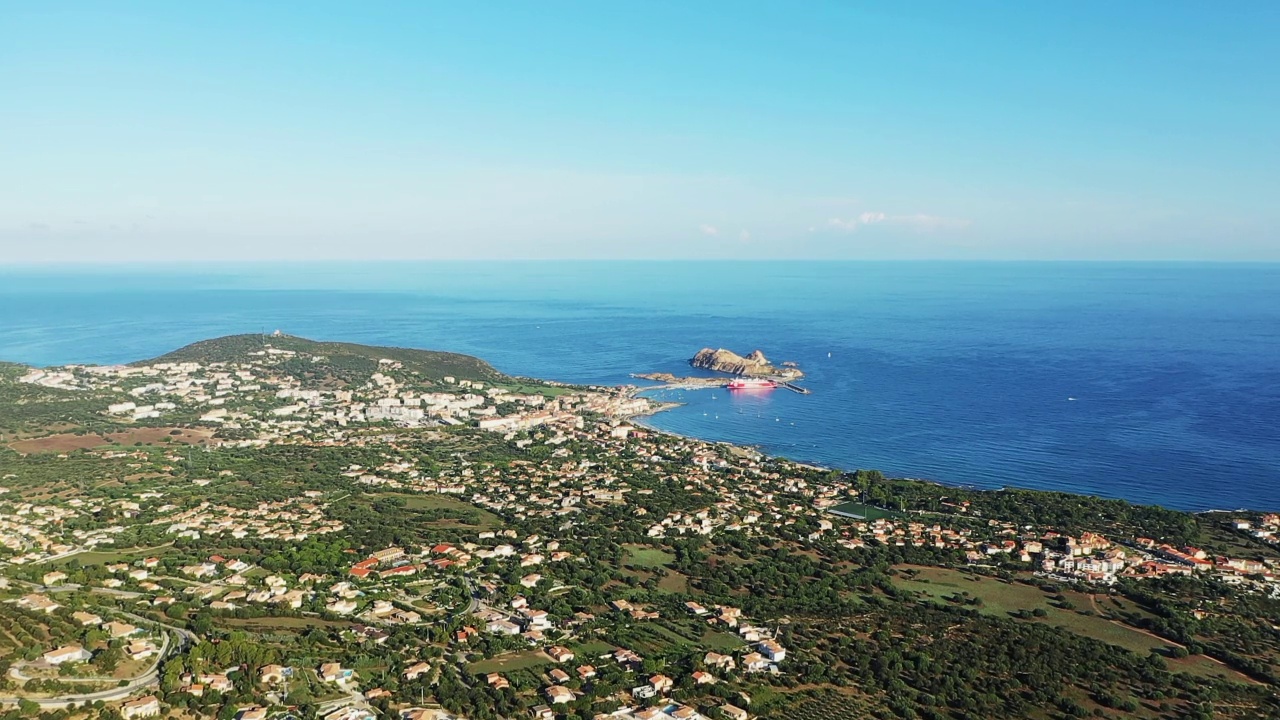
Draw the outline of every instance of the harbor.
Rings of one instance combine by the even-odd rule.
[[[811,394],[811,390],[797,384],[791,380],[779,378],[750,378],[738,377],[727,380],[721,378],[679,377],[664,373],[631,373],[633,378],[658,382],[658,385],[643,387],[642,390],[686,390],[716,388],[734,391],[754,391],[780,388],[804,395]]]

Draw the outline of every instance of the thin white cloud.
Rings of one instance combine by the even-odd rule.
[[[740,233],[739,238],[741,241],[746,242],[751,239],[751,235],[749,231],[743,228]]]
[[[826,225],[828,229],[841,232],[855,232],[860,228],[875,225],[882,225],[906,228],[921,232],[929,232],[941,230],[960,229],[967,227],[971,224],[971,220],[943,217],[925,214],[891,215],[881,212],[872,212],[868,211],[851,218],[831,218]]]
[[[704,224],[700,226],[700,230],[704,235],[711,236],[717,236],[720,232],[719,228],[713,225],[708,224]]]

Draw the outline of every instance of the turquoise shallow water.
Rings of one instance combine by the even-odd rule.
[[[683,361],[704,344],[745,352],[759,347],[774,360],[796,360],[807,373],[808,397],[780,391],[732,395],[719,389],[664,394],[687,404],[650,420],[656,427],[705,438],[755,444],[775,453],[841,467],[878,467],[890,473],[960,484],[1064,489],[1191,509],[1251,507],[1280,510],[1280,265],[997,263],[581,263],[431,263],[0,269],[0,358],[38,364],[132,361],[210,336],[278,329],[312,338],[447,349],[483,356],[505,372],[579,382],[623,383],[636,371],[690,372]]]

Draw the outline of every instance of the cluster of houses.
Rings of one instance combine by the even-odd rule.
[[[737,654],[706,653],[702,663],[706,669],[693,672],[691,677],[696,686],[714,686],[732,673],[777,672],[788,654],[770,630],[745,623],[740,609],[728,606],[716,606],[709,609],[690,601],[686,606],[690,613],[711,625],[735,629],[744,642],[744,649]],[[667,700],[676,686],[677,679],[658,672],[645,678],[643,683],[632,688],[622,699],[639,704],[596,716],[602,718],[653,720],[697,720],[704,717],[695,707]],[[570,687],[571,682],[589,683],[598,673],[597,665],[580,661],[571,671],[556,666],[545,673],[548,683],[540,691],[546,704],[533,708],[534,718],[555,718],[558,707],[575,702],[580,694]],[[528,611],[527,602],[518,597],[511,605],[522,614],[523,620],[503,618],[501,613],[480,611],[480,619],[489,619],[486,627],[491,633],[518,634],[523,626],[537,625],[530,619],[544,617],[545,613]],[[611,662],[631,673],[639,673],[645,659],[635,651],[619,647],[592,662]],[[654,619],[659,615],[622,599],[610,602],[611,609],[635,619]],[[578,658],[573,651],[562,645],[543,646],[542,653],[558,665],[574,664]],[[511,686],[506,678],[497,672],[485,675],[485,682],[496,690]],[[747,718],[746,712],[732,705],[724,705],[719,710],[728,717]],[[405,678],[415,677],[427,671],[429,666],[424,663],[410,667]]]
[[[1235,530],[1246,533],[1255,538],[1274,545],[1280,543],[1280,514],[1268,513],[1255,520],[1239,518],[1232,521],[1232,525]]]
[[[596,714],[593,720],[706,720],[706,716],[694,708],[683,704],[671,702],[645,708],[626,707],[607,713]],[[729,720],[746,720],[750,717],[745,710],[726,702],[717,707],[721,715]],[[549,720],[555,715],[551,714],[538,715],[535,711],[535,716]]]
[[[851,550],[872,544],[952,549],[962,552],[969,562],[981,564],[994,556],[1005,555],[1032,566],[1039,572],[1053,578],[1102,585],[1114,584],[1120,577],[1156,577],[1164,575],[1212,572],[1232,583],[1242,583],[1249,576],[1261,576],[1263,585],[1276,592],[1280,589],[1280,566],[1257,560],[1220,556],[1211,558],[1202,548],[1178,547],[1143,537],[1120,543],[1095,533],[1085,532],[1076,537],[1052,531],[1035,532],[1030,528],[1019,528],[1008,522],[962,518],[955,527],[933,522],[905,519],[880,518],[875,520],[853,520],[836,526],[821,520],[820,530],[807,538],[813,542],[832,536],[836,544]],[[1234,527],[1258,537],[1270,527],[1280,528],[1280,516],[1270,515],[1259,521],[1233,520]],[[828,510],[838,505],[834,490],[828,488],[816,506]]]
[[[167,532],[178,537],[197,539],[203,536],[228,536],[233,539],[252,538],[301,541],[310,537],[341,532],[344,527],[342,523],[326,516],[325,503],[313,497],[298,497],[282,501],[264,502],[253,508],[243,509],[203,502],[194,507],[173,513],[155,523],[168,525]]]
[[[429,381],[433,389],[422,388],[422,379],[404,372],[401,362],[384,358],[364,385],[341,388],[306,387],[297,377],[281,369],[281,364],[303,358],[317,363],[326,359],[268,346],[247,355],[243,361],[206,363],[158,363],[142,366],[74,366],[29,372],[21,381],[59,389],[117,391],[129,396],[105,407],[107,416],[141,422],[176,413],[212,425],[255,432],[258,438],[241,444],[257,444],[310,433],[345,429],[354,425],[388,422],[403,427],[450,425],[470,425],[501,433],[511,433],[554,424],[576,424],[582,412],[604,412],[619,416],[638,413],[650,406],[648,401],[611,392],[569,393],[552,398],[540,393],[520,393],[478,381],[445,377]]]
[[[485,631],[491,634],[512,636],[521,635],[534,647],[545,641],[547,631],[552,630],[555,626],[550,615],[547,611],[530,607],[528,602],[523,596],[518,596],[510,601],[510,611],[482,605],[475,615],[478,621],[483,624]]]
[[[62,390],[78,390],[87,389],[87,383],[77,376],[76,371],[82,369],[78,366],[69,366],[59,369],[31,369],[17,380],[21,383],[35,385],[48,388]]]
[[[81,498],[72,498],[59,505],[21,501],[7,488],[0,487],[0,550],[9,564],[20,565],[42,562],[78,551],[114,543],[116,535],[124,531],[123,524],[89,529],[78,528],[68,531],[65,526],[72,525],[73,520],[88,515],[100,514],[108,504],[101,501],[87,501]]]
[[[74,611],[69,614],[70,621],[81,628],[95,628],[103,634],[108,641],[120,641],[120,648],[124,656],[130,660],[143,661],[157,657],[163,651],[146,630],[126,622],[116,620],[104,621],[100,615],[84,611]],[[95,653],[80,643],[70,643],[45,651],[38,660],[46,667],[72,666],[90,661]],[[42,593],[30,593],[13,601],[17,606],[34,612],[50,615],[63,608],[61,604]]]

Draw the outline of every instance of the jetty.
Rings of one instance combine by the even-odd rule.
[[[726,380],[722,377],[678,377],[668,373],[631,373],[630,377],[647,380],[659,383],[658,385],[638,388],[638,391],[669,389],[687,390],[725,387]],[[811,390],[796,384],[792,378],[774,376],[761,379],[774,383],[774,387],[783,388],[804,395],[811,394]],[[736,378],[750,377],[739,375]]]

